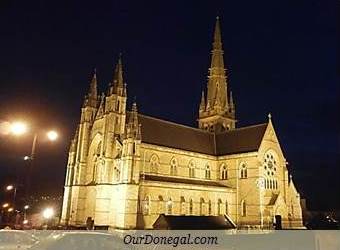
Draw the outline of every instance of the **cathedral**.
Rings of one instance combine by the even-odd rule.
[[[224,63],[220,23],[217,17],[214,33],[211,56],[211,64],[208,72],[207,91],[203,91],[200,103],[195,105],[198,109],[198,128],[190,127],[139,113],[135,102],[129,112],[126,108],[127,98],[127,89],[123,76],[123,65],[120,57],[114,71],[114,76],[104,95],[98,95],[96,72],[91,80],[89,91],[82,106],[80,120],[70,147],[68,158],[61,219],[62,224],[74,226],[84,226],[88,220],[93,220],[95,226],[102,226],[119,229],[152,229],[156,220],[162,215],[201,217],[206,216],[223,216],[230,221],[238,228],[270,228],[279,222],[283,228],[302,228],[302,213],[300,203],[300,196],[287,169],[287,162],[279,143],[270,113],[263,123],[245,127],[236,127],[235,106],[228,80]]]

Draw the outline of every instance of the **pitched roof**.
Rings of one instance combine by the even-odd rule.
[[[142,136],[142,142],[150,144],[162,146],[194,152],[217,156],[257,151],[260,145],[268,124],[266,123],[236,129],[220,133],[215,133],[159,119],[144,115],[138,114],[138,119],[141,124]]]
[[[185,216],[167,215],[161,214],[154,223],[153,226],[154,229],[163,229],[182,230],[186,229],[187,230],[202,230],[231,229],[235,229],[234,223],[231,222],[228,217],[222,216]]]
[[[265,124],[260,124],[231,130],[224,133],[218,134],[216,136],[216,145],[217,155],[225,155],[237,153],[241,153],[257,151],[261,143],[268,124],[264,123]]]
[[[215,181],[207,180],[191,179],[193,178],[187,179],[189,178],[181,178],[169,176],[152,175],[148,174],[145,174],[141,177],[145,179],[143,180],[154,181],[166,182],[179,183],[195,185],[213,186],[222,187],[228,187],[226,188],[230,187],[226,185]]]

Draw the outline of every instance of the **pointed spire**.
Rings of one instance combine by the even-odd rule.
[[[92,79],[90,85],[89,95],[93,96],[91,97],[96,97],[97,99],[97,74],[96,69],[95,67]]]
[[[227,88],[227,79],[224,66],[223,51],[222,44],[221,31],[219,17],[217,17],[216,20],[213,40],[211,61],[211,65],[209,69],[208,82],[208,90],[207,99],[210,100],[210,104],[213,105],[212,109],[217,108],[224,107],[228,105]]]
[[[94,69],[94,72],[92,78],[90,82],[90,87],[88,93],[85,98],[84,105],[83,104],[84,108],[86,106],[97,107],[97,98],[98,100],[97,91],[97,76],[96,69]]]
[[[123,72],[122,59],[122,55],[120,52],[119,57],[119,58],[115,68],[113,82],[115,88],[123,88],[124,85],[123,80]]]
[[[221,34],[220,25],[219,16],[217,16],[216,19],[214,35],[213,49],[223,50],[222,49],[222,43]]]
[[[200,112],[204,112],[206,108],[205,101],[205,95],[204,91],[202,91],[201,100],[199,110]]]

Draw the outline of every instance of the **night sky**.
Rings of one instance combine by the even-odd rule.
[[[271,112],[274,125],[298,189],[312,209],[323,209],[340,208],[339,119],[339,109],[336,64],[336,9],[327,1],[304,0],[296,1],[134,1],[31,1],[1,0],[0,6],[0,121],[10,121],[20,119],[32,124],[32,128],[42,132],[53,127],[61,133],[59,142],[49,143],[41,139],[38,143],[34,175],[34,191],[43,194],[62,194],[69,141],[79,120],[81,104],[94,68],[96,68],[101,90],[105,91],[108,83],[112,78],[114,66],[121,51],[123,57],[125,80],[128,85],[129,108],[135,96],[140,112],[195,127],[201,91],[206,86],[215,17],[220,15],[226,66],[229,73],[229,87],[233,91],[239,127],[267,121],[267,114]],[[21,157],[29,153],[33,135],[30,133],[20,138],[0,136],[0,184],[4,185],[14,180],[15,176],[22,176],[26,165]]]

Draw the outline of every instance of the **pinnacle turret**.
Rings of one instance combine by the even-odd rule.
[[[126,126],[126,137],[131,138],[137,139],[141,137],[141,132],[140,125],[138,121],[138,111],[136,102],[135,101],[132,105],[132,107],[127,125]]]
[[[85,97],[84,106],[97,107],[98,100],[97,91],[97,78],[96,69],[95,69],[91,80],[90,82],[90,86],[88,94]]]
[[[199,110],[200,112],[204,112],[206,108],[205,99],[205,95],[204,91],[202,91],[201,100]]]
[[[233,113],[235,112],[235,106],[233,98],[232,91],[230,91],[230,101],[229,102],[230,112]]]

